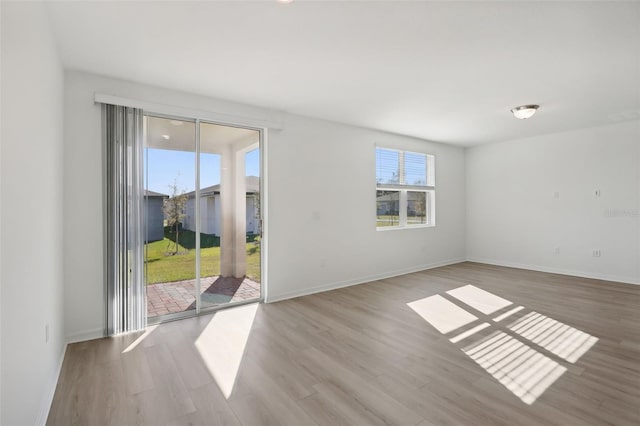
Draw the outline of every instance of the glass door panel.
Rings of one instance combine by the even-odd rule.
[[[147,294],[147,311],[150,321],[155,317],[176,316],[181,313],[196,310],[196,213],[194,208],[196,173],[196,125],[194,121],[188,121],[145,116],[145,154],[144,158],[146,235],[145,244],[145,254]]]
[[[260,133],[255,130],[200,122],[200,205],[200,234],[201,308],[205,309],[226,304],[261,298],[260,279],[260,210],[260,179],[259,154]]]
[[[152,323],[177,317],[192,315],[204,309],[261,298],[261,264],[260,131],[189,120],[166,118],[147,114],[145,121],[145,256],[148,319]]]
[[[260,288],[261,278],[261,250],[262,234],[261,203],[260,170],[260,148],[255,148],[245,154],[245,174],[250,191],[247,191],[246,206],[247,250],[247,267],[246,278],[251,281],[253,287]]]
[[[201,148],[200,157],[200,242],[201,298],[201,307],[207,307],[225,303],[231,299],[219,287],[221,251],[221,244],[222,224],[221,217],[222,211],[221,180],[221,153],[211,152],[204,152]]]

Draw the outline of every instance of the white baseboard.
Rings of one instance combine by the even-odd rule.
[[[35,426],[44,426],[46,424],[59,379],[68,344],[104,337],[104,329],[95,329],[80,332],[69,335],[59,358],[56,369],[45,389],[45,394],[35,422]]]
[[[83,330],[84,331],[77,332],[67,335],[66,340],[68,344],[91,340],[100,338],[105,337],[104,330],[102,327],[97,329]]]
[[[421,271],[463,262],[467,259],[460,258],[439,262],[420,265],[413,267],[396,270],[374,275],[367,276],[354,279],[331,283],[304,289],[287,292],[273,296],[268,297],[264,303],[270,303],[279,301],[308,295],[337,289],[365,283],[393,277]]]
[[[501,266],[522,269],[572,276],[593,279],[609,281],[628,284],[640,285],[640,279],[631,277],[627,277],[604,274],[596,274],[582,271],[568,270],[560,268],[556,268],[536,265],[525,264],[510,262],[505,262],[489,259],[475,258],[471,257],[466,259],[467,261],[497,266]]]
[[[64,343],[64,347],[60,356],[54,373],[47,384],[41,406],[38,412],[38,415],[35,422],[35,426],[45,426],[47,421],[48,417],[55,393],[55,392],[60,375],[66,351],[68,345]]]

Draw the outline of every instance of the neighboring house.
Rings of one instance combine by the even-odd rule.
[[[384,190],[383,195],[378,195],[376,199],[376,207],[378,216],[385,215],[399,215],[399,197],[398,193],[391,193]]]
[[[376,200],[376,207],[377,215],[380,216],[388,215],[393,216],[399,215],[400,208],[399,205],[399,194],[395,191],[380,191],[383,195],[377,195]],[[407,215],[411,217],[417,216],[422,217],[426,216],[426,205],[425,207],[426,197],[425,192],[419,191],[409,191],[407,199]]]
[[[166,199],[170,197],[167,195],[147,190],[144,191],[145,200],[146,228],[146,235],[145,242],[150,242],[162,240],[164,237],[164,211],[163,206],[165,198]]]
[[[221,236],[221,207],[220,184],[200,189],[200,200],[201,232],[207,234]],[[259,199],[259,178],[255,176],[246,176],[246,230],[247,234],[259,234],[259,211],[258,207]],[[188,198],[185,209],[185,217],[182,224],[184,228],[195,232],[196,228],[195,219],[195,192],[193,191],[186,194]]]

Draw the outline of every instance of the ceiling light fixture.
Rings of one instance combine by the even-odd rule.
[[[536,112],[540,105],[531,105],[524,105],[513,108],[511,111],[516,118],[521,119],[526,119],[532,117]]]
[[[175,120],[170,120],[170,122],[172,125],[179,126],[183,124],[183,121]]]
[[[166,134],[161,135],[162,138],[166,140],[169,140],[170,138],[170,136]]]
[[[292,0],[275,0],[279,3],[284,4],[292,3],[294,1]]]

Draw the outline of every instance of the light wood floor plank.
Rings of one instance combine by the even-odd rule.
[[[215,325],[215,314],[150,327],[147,332],[68,345],[47,425],[247,425],[469,425],[639,425],[640,417],[640,286],[464,262],[457,264],[257,307],[250,335],[228,340],[243,345],[235,351],[202,353],[198,337]],[[436,295],[479,318],[444,335],[414,310],[406,304]],[[513,303],[487,316],[446,292],[469,284]],[[561,373],[549,384],[524,367],[533,358],[511,351],[514,346],[559,366]],[[575,360],[566,357],[565,340],[587,335],[599,339]],[[513,324],[536,314],[549,318],[514,331]],[[527,383],[520,374],[540,388],[525,388],[535,396],[527,404],[518,394]],[[523,309],[496,323],[493,318],[520,305]],[[234,364],[230,356],[240,356],[238,372],[228,371]],[[234,383],[219,384],[220,372]],[[459,341],[450,339],[473,329]],[[501,332],[509,338],[489,340]],[[490,324],[483,330],[476,328],[481,323]],[[565,332],[572,326],[576,333]]]

